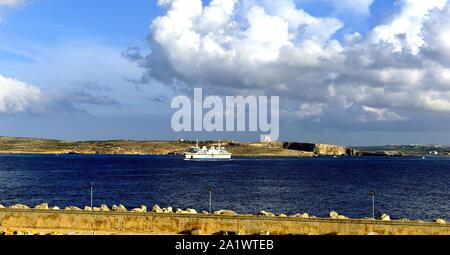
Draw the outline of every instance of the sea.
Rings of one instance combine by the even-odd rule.
[[[208,210],[210,193],[212,210],[226,209],[245,214],[255,214],[263,210],[278,213],[288,214],[305,213],[319,217],[328,217],[330,210],[352,218],[372,217],[372,199],[369,192],[375,192],[375,212],[377,217],[384,213],[390,215],[392,219],[429,220],[439,218],[450,220],[450,157],[428,157],[424,159],[420,157],[355,157],[277,158],[238,157],[231,160],[221,161],[187,161],[178,156],[122,155],[0,155],[0,204],[7,206],[19,203],[31,206],[44,202],[62,208],[69,206],[83,207],[89,205],[91,197],[89,183],[93,183],[93,206],[122,204],[131,209],[145,204],[150,208],[155,204],[165,207],[180,208],[193,208],[199,211]]]

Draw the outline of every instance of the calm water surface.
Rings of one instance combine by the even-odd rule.
[[[90,203],[89,182],[95,182],[94,204],[123,204],[129,207],[136,207],[142,204],[151,205],[157,203],[164,207],[208,209],[208,186],[213,187],[213,209],[230,209],[242,213],[254,213],[265,210],[281,213],[295,213],[306,212],[318,216],[325,216],[332,210],[351,217],[371,217],[371,199],[368,194],[371,190],[376,191],[376,214],[387,213],[394,218],[402,218],[430,220],[436,218],[450,219],[450,158],[428,158],[424,160],[420,158],[292,158],[285,159],[265,158],[238,158],[230,161],[208,162],[198,162],[186,161],[179,157],[98,155],[94,156],[78,155],[0,155],[0,204],[9,205],[17,203],[32,205],[45,202],[62,207],[73,205],[83,207]]]

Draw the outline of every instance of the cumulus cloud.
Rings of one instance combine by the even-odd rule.
[[[447,3],[447,0],[429,0],[425,1],[411,0],[402,0],[402,9],[399,15],[393,18],[393,20],[387,24],[377,26],[372,32],[370,36],[373,43],[385,42],[390,44],[394,47],[394,51],[410,50],[413,54],[417,54],[422,46],[426,46],[425,38],[423,36],[424,23],[438,15],[445,7]],[[433,15],[432,11],[438,11]]]
[[[29,85],[15,79],[7,78],[1,75],[0,76],[0,113],[18,113],[31,111],[33,109],[38,106],[42,99],[43,95],[42,91],[37,87]]]
[[[151,25],[151,42],[152,52],[146,56],[130,54],[130,59],[137,61],[147,70],[142,81],[154,80],[172,87],[194,87],[203,86],[217,93],[262,93],[282,96],[284,110],[291,112],[300,119],[317,119],[331,112],[345,114],[354,122],[386,122],[411,120],[417,114],[450,113],[450,50],[448,42],[450,38],[450,5],[447,0],[399,0],[400,11],[384,21],[365,34],[356,33],[344,35],[342,40],[336,39],[335,34],[345,26],[341,21],[333,17],[315,17],[300,8],[292,0],[270,1],[239,1],[213,0],[205,7],[200,0],[160,0],[159,4],[167,10],[165,15],[155,19]],[[364,13],[368,11],[373,1],[350,1],[338,1],[341,6],[350,5]]]

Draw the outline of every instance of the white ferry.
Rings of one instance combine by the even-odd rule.
[[[220,145],[220,141],[218,147],[211,146],[209,150],[205,145],[201,149],[199,146],[197,141],[197,143],[196,147],[192,147],[189,151],[185,153],[185,159],[190,160],[218,160],[231,159],[232,155],[232,154],[228,152],[225,148]]]

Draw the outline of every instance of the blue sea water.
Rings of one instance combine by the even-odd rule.
[[[431,220],[437,218],[450,219],[450,158],[376,158],[355,157],[329,158],[238,158],[228,161],[203,162],[195,161],[184,161],[181,157],[173,156],[71,155],[0,155],[0,204],[7,205],[18,203],[33,205],[44,202],[61,207],[72,205],[83,207],[90,204],[89,181],[94,183],[94,203],[97,207],[101,204],[123,204],[128,207],[137,207],[143,204],[150,206],[157,203],[163,207],[207,209],[209,197],[208,187],[212,187],[213,210],[228,209],[243,213],[255,213],[264,210],[280,213],[307,213],[322,217],[334,210],[344,215],[356,218],[371,217],[372,203],[369,192],[376,191],[376,214],[387,213],[393,218],[402,218]]]

